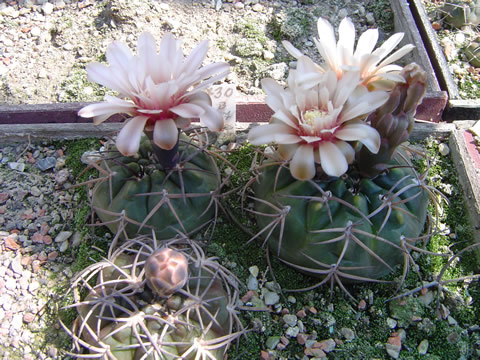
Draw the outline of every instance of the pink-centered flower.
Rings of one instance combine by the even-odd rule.
[[[350,142],[359,141],[373,153],[378,153],[381,139],[378,132],[363,120],[365,116],[386,102],[389,96],[386,91],[368,91],[361,83],[359,71],[346,71],[339,80],[332,70],[326,72],[314,82],[310,76],[311,70],[315,65],[308,57],[303,56],[298,59],[297,69],[290,72],[288,80],[288,87],[284,88],[272,79],[263,79],[262,86],[267,95],[266,103],[274,112],[269,124],[253,128],[249,133],[248,138],[253,145],[276,143],[280,154],[285,160],[290,160],[290,169],[292,176],[299,180],[308,180],[316,175],[316,164],[320,164],[324,172],[328,175],[337,177],[343,175],[354,158],[355,150]]]
[[[375,49],[379,37],[378,29],[370,29],[361,34],[355,48],[355,40],[356,34],[354,25],[349,18],[343,18],[338,29],[339,37],[337,42],[334,29],[327,20],[319,18],[317,25],[319,38],[314,40],[320,54],[326,62],[321,66],[317,66],[317,71],[324,72],[330,69],[334,71],[338,78],[342,77],[345,71],[352,68],[357,68],[360,72],[361,83],[371,89],[392,89],[395,83],[405,81],[399,74],[403,67],[393,63],[401,58],[412,50],[414,46],[410,44],[405,45],[393,53],[389,55],[404,37],[404,33],[396,33],[389,38],[379,47]],[[294,47],[290,42],[284,40],[283,44],[288,52],[297,59],[303,56],[302,52]]]
[[[133,55],[128,47],[120,42],[114,42],[107,48],[107,60],[110,66],[99,63],[87,64],[88,79],[119,92],[121,97],[105,96],[105,102],[86,106],[79,111],[79,116],[92,118],[97,125],[116,113],[125,113],[131,116],[120,131],[116,144],[119,151],[124,155],[129,156],[137,153],[142,131],[153,132],[153,142],[162,149],[171,150],[176,144],[178,137],[178,128],[187,128],[193,119],[197,119],[211,130],[220,131],[223,127],[223,119],[220,113],[212,107],[211,98],[204,90],[214,82],[226,76],[229,71],[229,65],[225,63],[215,63],[201,67],[208,48],[208,41],[202,41],[185,59],[181,47],[181,41],[176,39],[170,34],[166,34],[161,41],[159,53],[157,55],[155,39],[150,33],[142,33],[138,40],[138,55]]]

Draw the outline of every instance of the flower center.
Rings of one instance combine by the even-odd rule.
[[[314,129],[318,126],[322,119],[326,117],[328,114],[328,112],[321,110],[317,109],[313,109],[305,112],[303,116],[304,123]]]
[[[302,114],[302,123],[300,129],[300,137],[307,143],[316,148],[322,141],[331,141],[335,139],[335,133],[338,127],[335,123],[332,123],[332,114],[327,111],[316,109],[311,109]]]

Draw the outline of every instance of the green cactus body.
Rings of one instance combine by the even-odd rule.
[[[138,341],[131,327],[124,327],[122,321],[115,323],[110,323],[102,329],[100,341],[109,346],[112,355],[118,360],[135,360],[139,359],[158,360],[172,360],[180,358],[188,360],[195,358],[197,351],[188,351],[194,344],[193,339],[200,338],[204,341],[212,340],[221,336],[212,330],[202,332],[202,326],[197,322],[188,318],[183,314],[178,316],[171,326],[165,324],[157,320],[149,320],[145,321],[145,327],[150,333],[158,335],[158,346],[160,353],[152,351],[148,354]],[[160,303],[153,305],[149,305],[143,309],[144,313],[154,316],[159,316]],[[222,347],[210,352],[213,359],[223,359],[224,348]],[[145,330],[138,326],[137,331],[139,334],[143,334]],[[163,319],[166,321],[171,321],[171,319]],[[190,355],[183,355],[188,352]]]
[[[371,179],[365,178],[357,180],[347,177],[329,181],[299,181],[294,179],[286,168],[279,170],[277,166],[268,166],[263,170],[255,187],[255,197],[263,200],[255,202],[255,209],[258,213],[268,215],[257,215],[257,223],[261,229],[272,225],[272,214],[281,212],[285,214],[283,227],[279,221],[268,240],[269,248],[282,260],[313,276],[323,278],[331,274],[332,269],[337,269],[352,281],[357,277],[368,279],[378,279],[389,273],[395,266],[402,263],[405,254],[402,248],[402,237],[409,239],[418,237],[423,230],[427,212],[428,194],[424,189],[416,185],[416,174],[410,167],[395,167],[399,162],[393,162],[386,173]]]
[[[477,37],[477,38],[473,40],[465,50],[465,54],[468,60],[471,65],[477,68],[480,68],[480,37]]]
[[[126,231],[129,237],[134,237],[137,233],[150,234],[153,227],[158,239],[166,239],[175,236],[179,231],[189,233],[208,223],[214,216],[215,207],[211,203],[211,193],[218,189],[220,185],[220,181],[214,160],[204,151],[199,150],[187,137],[181,137],[179,148],[179,153],[181,158],[178,166],[170,171],[163,170],[160,165],[152,161],[152,145],[146,138],[141,142],[139,153],[139,158],[123,156],[117,152],[108,152],[105,159],[102,163],[102,167],[108,174],[99,174],[106,181],[100,181],[94,190],[93,199],[93,205],[99,218],[115,233],[118,229],[118,222],[114,222],[124,210],[124,216],[134,221],[129,221],[126,227]],[[147,219],[143,227],[138,225],[143,223]]]
[[[476,25],[480,24],[480,1],[476,0],[468,3],[464,1],[452,0],[446,2],[442,9],[442,14],[445,18],[445,21],[454,27],[458,28],[467,25]]]

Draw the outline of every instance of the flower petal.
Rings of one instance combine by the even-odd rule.
[[[363,55],[371,54],[378,40],[378,29],[369,29],[363,33],[359,38],[357,44],[354,55],[354,58],[361,59]]]
[[[196,70],[202,63],[206,55],[208,48],[208,40],[204,40],[199,43],[195,49],[187,56],[182,67],[181,72],[190,73]]]
[[[348,169],[348,164],[343,151],[332,142],[325,141],[325,142],[320,143],[318,150],[319,151],[321,166],[323,170],[327,175],[332,176],[339,177],[345,173]]]
[[[136,116],[125,123],[117,137],[116,144],[118,150],[125,156],[130,156],[134,155],[138,152],[141,136],[148,118],[147,116]]]
[[[290,170],[293,177],[298,180],[308,180],[313,178],[316,172],[313,151],[313,147],[309,145],[300,145],[293,156],[292,160],[290,162]]]
[[[382,67],[389,64],[394,62],[401,58],[410,52],[415,48],[415,46],[411,44],[407,44],[389,56],[381,62],[378,66],[378,67]]]
[[[170,111],[182,117],[187,118],[200,118],[200,116],[204,114],[205,110],[200,106],[196,104],[190,103],[183,103],[181,104],[180,104],[170,108]]]
[[[123,104],[119,98],[120,102],[113,102],[109,101],[95,104],[90,104],[79,110],[78,115],[85,118],[94,117],[94,124],[97,125],[107,119],[111,116],[118,113],[130,113],[134,111],[136,107],[131,103],[126,101],[125,100]]]
[[[282,95],[285,91],[285,89],[273,79],[269,78],[265,78],[261,80],[261,85],[267,96],[266,103],[272,110],[276,111],[284,108],[284,103]]]
[[[356,97],[352,102],[348,101],[344,109],[341,114],[341,122],[348,121],[367,114],[373,111],[383,104],[388,100],[389,96],[388,92],[379,90],[368,92],[358,97]]]
[[[353,55],[355,39],[355,28],[353,23],[350,19],[346,17],[341,22],[339,28],[339,39],[337,43],[338,59],[345,65],[352,65],[351,62]]]
[[[400,42],[403,38],[404,37],[404,33],[400,32],[401,33],[396,33],[389,37],[380,47],[375,50],[372,54],[377,56],[380,60],[382,59],[394,49]]]
[[[333,70],[337,71],[338,66],[336,46],[336,40],[334,30],[331,24],[326,20],[322,18],[318,19],[317,26],[319,37],[319,41],[314,38],[314,40],[320,53],[325,60],[326,64]]]
[[[163,60],[161,66],[159,66],[160,72],[160,80],[165,82],[171,80],[174,73],[174,67],[175,55],[178,51],[182,52],[179,48],[179,44],[171,33],[166,33],[163,37],[160,46],[160,51],[159,53]],[[182,53],[179,54],[183,57]]]
[[[285,160],[289,160],[292,158],[296,151],[298,147],[298,144],[279,144],[278,147],[278,152],[283,159]]]
[[[139,57],[142,61],[146,72],[153,80],[156,84],[162,80],[161,67],[162,67],[159,63],[159,59],[156,52],[156,43],[154,38],[149,32],[143,32],[138,39],[138,45],[137,43]]]
[[[359,71],[346,71],[338,82],[335,94],[333,98],[333,105],[336,109],[341,106],[346,102],[348,98],[355,89],[360,82],[360,75]]]
[[[206,126],[212,131],[216,131],[217,132],[223,130],[224,124],[224,120],[223,116],[220,111],[210,106],[205,106],[202,108],[206,111],[200,116],[200,122]]]
[[[249,142],[255,145],[261,145],[270,143],[285,144],[292,144],[300,142],[301,140],[294,132],[292,128],[286,125],[282,124],[274,123],[258,126],[253,128],[249,131],[248,138]]]
[[[108,63],[113,67],[120,69],[123,73],[127,73],[129,69],[128,68],[129,62],[132,57],[132,54],[129,48],[123,43],[118,41],[114,41],[109,45],[107,49],[106,56]]]
[[[297,129],[298,125],[298,119],[293,118],[295,117],[290,116],[282,110],[277,110],[272,116],[272,118],[277,120],[281,121],[287,125],[295,129]]]
[[[173,148],[176,144],[178,139],[178,129],[176,124],[174,120],[170,119],[163,120],[157,121],[156,120],[153,132],[153,141],[156,145],[165,150],[169,150]]]
[[[296,48],[288,41],[285,40],[281,42],[287,52],[292,56],[297,59],[304,55],[301,51]]]
[[[381,140],[380,136],[377,130],[367,124],[362,123],[358,123],[348,124],[348,123],[335,132],[335,136],[339,139],[347,141],[359,141],[365,145],[372,153],[377,153],[379,149]]]
[[[334,143],[339,149],[342,152],[346,159],[348,164],[352,163],[355,157],[355,151],[353,147],[348,143],[344,141],[339,140]]]
[[[131,89],[127,82],[120,76],[116,76],[111,70],[112,69],[103,64],[96,62],[94,62],[87,65],[86,68],[88,76],[88,80],[97,83],[113,90],[117,91],[122,94],[129,94],[131,91]]]

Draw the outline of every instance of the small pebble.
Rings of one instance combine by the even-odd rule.
[[[447,144],[443,143],[442,142],[439,146],[439,151],[441,155],[445,156],[449,154],[450,152],[450,150]]]
[[[355,335],[352,329],[348,328],[342,328],[340,331],[341,335],[342,334],[346,341],[352,341],[355,337]]]
[[[249,268],[249,271],[252,276],[256,278],[257,276],[258,278],[259,270],[258,266],[254,265]]]
[[[425,339],[421,341],[417,348],[417,350],[420,355],[424,355],[427,354],[429,346],[429,343],[427,339]]]
[[[35,314],[31,313],[25,313],[23,317],[23,321],[26,323],[30,323],[34,321],[35,317]]]
[[[288,314],[283,316],[283,320],[287,326],[293,326],[297,325],[297,317],[296,315]]]
[[[70,231],[61,231],[55,238],[55,243],[59,243],[63,242],[67,240],[72,236],[72,232]]]
[[[264,292],[264,299],[265,305],[273,305],[277,303],[280,299],[279,295],[277,293],[273,292],[267,290],[267,291]]]
[[[8,165],[10,169],[22,172],[25,170],[25,165],[24,163],[14,162],[9,162]]]

